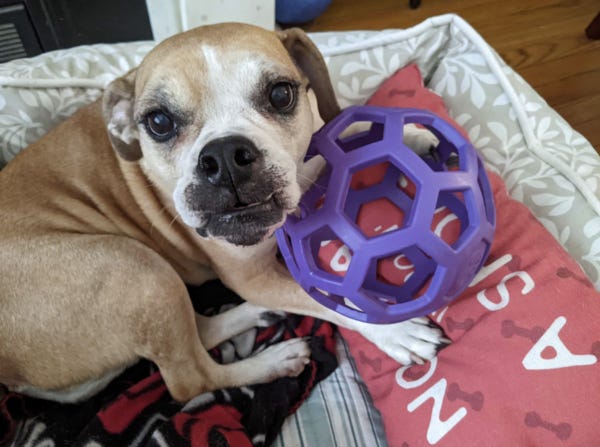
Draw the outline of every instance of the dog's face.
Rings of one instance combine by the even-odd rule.
[[[335,104],[328,79],[309,79],[310,73],[323,61],[312,46],[307,49],[304,35],[295,30],[293,36],[279,35],[245,25],[229,24],[197,29],[166,41],[154,49],[135,72],[122,79],[105,94],[104,108],[111,141],[123,158],[139,161],[151,181],[170,196],[181,219],[204,237],[217,237],[237,245],[252,245],[261,241],[283,222],[287,214],[295,209],[301,194],[299,176],[303,158],[312,134],[321,123],[313,89],[316,81],[329,97],[326,101],[332,104],[324,114],[335,115]],[[300,66],[308,64],[312,66],[305,71]],[[321,78],[324,67],[317,67]]]

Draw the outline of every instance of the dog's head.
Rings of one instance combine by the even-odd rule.
[[[261,241],[283,222],[287,214],[295,209],[299,200],[302,162],[312,134],[322,123],[334,117],[339,111],[323,59],[314,45],[302,31],[296,29],[275,33],[243,24],[223,24],[198,28],[171,38],[156,47],[137,69],[109,84],[103,98],[103,110],[110,140],[118,154],[126,160],[139,162],[149,179],[163,192],[171,196],[176,209],[183,221],[205,237],[217,237],[237,245],[252,245]]]

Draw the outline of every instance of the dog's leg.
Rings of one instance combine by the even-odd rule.
[[[60,393],[111,374],[143,357],[156,363],[172,396],[177,400],[186,401],[203,392],[216,389],[268,382],[279,377],[298,375],[309,361],[310,350],[305,340],[295,339],[278,348],[268,349],[253,357],[226,365],[216,364],[201,342],[191,301],[184,283],[167,261],[146,246],[133,240],[110,236],[91,236],[58,234],[30,242],[38,247],[36,251],[21,250],[18,273],[33,278],[29,283],[8,276],[3,279],[7,289],[20,294],[11,302],[6,314],[29,315],[11,328],[15,340],[27,340],[27,350],[22,343],[6,344],[6,355],[20,365],[26,365],[27,375],[10,384],[12,388],[26,387]],[[48,275],[32,275],[39,267],[39,259],[53,260]],[[264,310],[251,307],[253,313],[252,324],[259,323]],[[86,396],[74,395],[64,399],[79,400]],[[7,322],[0,313],[0,325]],[[249,310],[247,306],[237,311]]]
[[[449,343],[440,329],[436,327],[426,318],[419,318],[388,325],[377,325],[360,322],[346,317],[323,306],[307,295],[291,277],[283,265],[278,263],[268,266],[258,265],[250,271],[247,264],[231,270],[238,273],[230,276],[224,271],[219,272],[221,279],[232,289],[249,301],[263,306],[288,312],[317,317],[358,332],[374,343],[383,351],[402,364],[420,363],[435,356],[439,349]],[[232,259],[227,259],[227,265],[231,267]],[[242,270],[247,274],[241,275]]]
[[[160,319],[155,329],[161,335],[155,339],[149,339],[141,355],[156,362],[172,396],[179,401],[186,401],[203,392],[223,388],[234,387],[258,383],[266,383],[284,376],[298,376],[309,362],[310,350],[306,341],[298,338],[277,344],[254,356],[228,365],[217,364],[209,355],[197,336],[197,328],[189,298],[184,286],[180,291],[179,299],[175,299],[175,291],[171,287],[170,310],[180,307],[170,319],[170,324],[160,323]],[[226,339],[245,326],[238,321],[236,330],[220,332],[221,337],[208,337],[214,343],[220,342],[219,338]],[[239,315],[246,307],[220,320],[226,323],[232,316],[239,320]],[[253,319],[254,324],[260,320]]]
[[[196,314],[196,321],[200,338],[204,347],[209,350],[217,346],[223,342],[254,327],[267,327],[272,325],[285,317],[285,312],[278,312],[250,303],[246,302],[236,306],[231,309],[219,314],[209,317]]]
[[[166,262],[156,254],[154,262],[163,264],[161,268],[152,270],[153,282],[147,289],[151,295],[144,299],[144,307],[153,311],[141,311],[137,316],[138,329],[143,328],[136,348],[139,355],[155,362],[172,396],[179,401],[186,401],[203,392],[217,389],[269,382],[279,377],[299,375],[309,361],[310,350],[306,341],[302,339],[293,339],[271,347],[256,355],[238,362],[225,365],[217,364],[209,355],[198,334],[203,334],[212,344],[217,343],[252,325],[268,324],[271,315],[266,309],[251,305],[242,306],[215,322],[229,324],[233,320],[232,327],[209,337],[207,331],[199,330],[197,324],[197,316],[194,312],[186,287],[175,272],[167,267]],[[244,312],[249,313],[251,318],[242,321]],[[216,326],[209,324],[209,330]]]
[[[439,145],[439,141],[435,135],[430,131],[428,129],[419,127],[411,123],[404,126],[403,143],[420,156],[427,155],[431,150]]]

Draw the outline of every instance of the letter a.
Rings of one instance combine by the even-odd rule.
[[[563,328],[567,321],[564,316],[560,316],[554,321],[550,327],[535,344],[522,361],[523,366],[528,370],[543,370],[556,369],[577,366],[586,366],[595,364],[598,360],[595,356],[590,354],[584,355],[575,355],[565,346],[559,336],[559,332]],[[549,347],[553,348],[557,354],[552,358],[548,359],[542,358],[542,352]]]

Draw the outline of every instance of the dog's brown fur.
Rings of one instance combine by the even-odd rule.
[[[169,181],[152,169],[163,166],[161,149],[135,126],[136,115],[160,83],[167,83],[182,108],[199,114],[180,136],[174,151],[192,146],[206,117],[201,106],[209,88],[204,82],[211,67],[201,64],[199,42],[209,44],[224,55],[241,48],[249,54],[260,54],[303,85],[298,98],[301,117],[295,121],[293,159],[299,164],[311,134],[321,122],[315,109],[313,89],[319,98],[319,112],[326,120],[334,117],[338,109],[322,58],[304,34],[294,30],[277,35],[239,24],[200,28],[164,42],[148,55],[140,68],[111,83],[101,100],[79,110],[75,115],[18,155],[0,174],[0,382],[16,389],[66,390],[118,370],[144,356],[157,364],[173,397],[185,401],[206,390],[266,381],[285,375],[298,375],[307,361],[308,349],[302,340],[232,365],[217,365],[205,350],[233,333],[194,315],[184,283],[199,284],[217,277],[248,301],[270,308],[317,316],[355,328],[362,328],[308,298],[275,259],[276,246],[272,239],[244,250],[213,238],[202,238],[181,221],[174,206]],[[421,337],[420,343],[436,343],[438,334]],[[274,125],[272,133],[291,132]],[[147,159],[160,160],[153,165],[143,165]],[[129,131],[134,138],[123,137]]]

